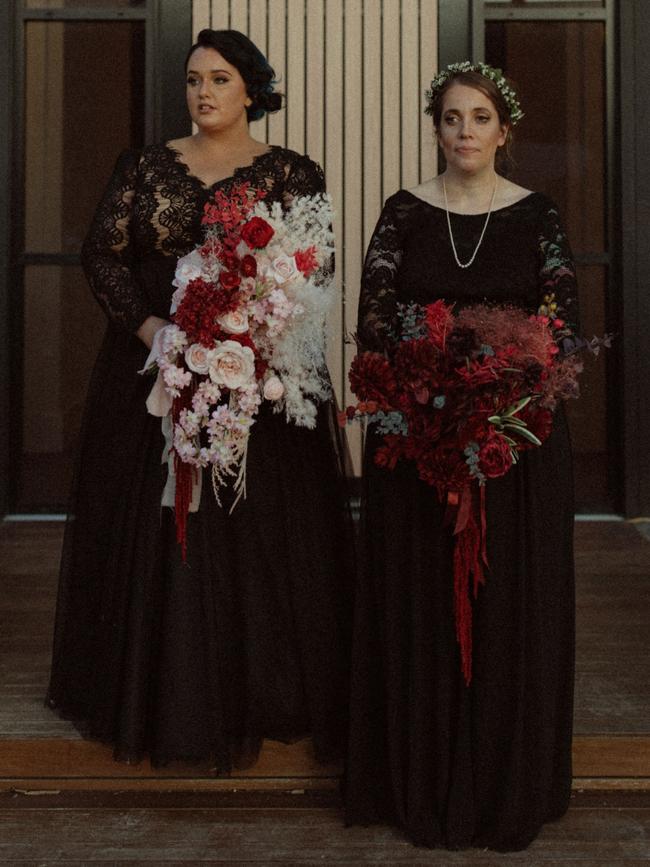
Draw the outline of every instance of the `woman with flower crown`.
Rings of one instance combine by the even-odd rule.
[[[239,190],[256,191],[280,218],[299,197],[314,197],[325,190],[322,170],[305,155],[255,141],[248,124],[281,107],[281,96],[273,90],[274,71],[254,44],[239,32],[203,30],[188,53],[185,72],[189,112],[197,130],[195,135],[121,154],[83,248],[83,263],[93,292],[109,317],[108,328],[90,384],[72,502],[63,550],[49,704],[90,736],[112,744],[116,759],[137,761],[147,754],[155,767],[175,760],[200,763],[221,773],[254,760],[264,737],[288,742],[311,734],[316,758],[327,762],[342,756],[347,725],[350,546],[331,403],[325,399],[317,406],[315,425],[299,427],[262,404],[247,439],[247,490],[231,512],[236,493],[226,484],[219,490],[220,506],[209,482],[203,484],[198,510],[186,516],[186,562],[176,539],[174,511],[162,501],[168,475],[160,418],[148,413],[146,403],[153,379],[139,375],[157,333],[168,325],[177,262],[203,244],[202,216],[216,196],[225,209]],[[237,338],[245,328],[234,320],[222,326]]]
[[[352,685],[351,731],[345,789],[348,824],[390,823],[400,827],[416,845],[447,848],[486,847],[501,851],[525,849],[546,822],[564,815],[570,798],[574,638],[573,506],[570,444],[562,408],[555,412],[552,433],[540,448],[528,450],[505,476],[488,480],[484,488],[487,541],[485,583],[471,599],[473,637],[471,678],[463,675],[455,628],[453,528],[434,488],[419,479],[414,464],[399,461],[393,470],[375,465],[374,455],[382,440],[371,424],[366,441],[362,547],[363,577],[356,601]],[[495,163],[508,148],[512,129],[523,115],[516,94],[499,70],[466,62],[448,67],[433,80],[426,104],[446,163],[444,172],[415,188],[398,192],[386,201],[366,256],[359,309],[358,337],[362,349],[381,352],[396,338],[399,303],[427,305],[440,298],[460,308],[478,304],[509,305],[546,316],[567,336],[577,319],[575,271],[556,205],[543,194],[523,189],[497,172]]]

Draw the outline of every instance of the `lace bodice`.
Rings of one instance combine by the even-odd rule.
[[[279,201],[287,207],[293,196],[310,194],[324,190],[323,174],[319,166],[307,157],[277,146],[255,158],[252,164],[237,169],[232,176],[207,187],[192,174],[173,149],[162,143],[137,151],[126,151],[121,154],[95,215],[82,249],[82,262],[92,290],[112,323],[134,332],[150,314],[167,317],[172,289],[171,282],[176,260],[198,245],[202,238],[201,218],[204,204],[218,188],[226,191],[235,183],[249,181],[252,186],[267,191],[266,202]]]
[[[557,313],[574,332],[579,324],[575,272],[570,247],[555,204],[543,194],[533,193],[515,204],[492,212],[483,241],[472,266],[460,269],[454,259],[444,210],[429,204],[403,189],[387,200],[370,243],[364,266],[359,308],[358,335],[365,348],[381,349],[395,324],[397,303],[414,301],[424,305],[440,297],[460,305],[484,302],[516,305],[535,313],[545,304],[557,303]],[[485,214],[473,215],[451,214],[452,228],[460,261],[466,261],[471,257],[485,222]]]

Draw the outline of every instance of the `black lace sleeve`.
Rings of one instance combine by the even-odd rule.
[[[384,206],[367,251],[362,276],[358,316],[358,338],[362,348],[378,350],[382,349],[395,323],[397,310],[396,276],[402,260],[402,246],[398,229],[396,214],[389,199]]]
[[[130,238],[130,223],[139,159],[139,155],[133,151],[125,151],[119,157],[114,171],[94,216],[91,227],[82,247],[81,258],[83,267],[93,293],[109,318],[131,332],[135,332],[150,314],[150,306],[145,295],[134,279],[132,268],[133,253]]]
[[[289,205],[294,196],[312,195],[319,192],[325,192],[325,181],[323,172],[319,164],[313,161],[307,156],[300,156],[289,167],[283,196],[285,206]]]
[[[552,318],[559,318],[564,321],[567,334],[577,334],[579,330],[578,299],[575,267],[568,239],[560,218],[557,208],[550,200],[542,216],[542,224],[539,237],[540,287],[539,312]]]

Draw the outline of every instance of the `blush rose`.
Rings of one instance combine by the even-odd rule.
[[[217,322],[225,332],[232,334],[243,334],[249,330],[248,316],[244,311],[238,310],[233,310],[217,318]]]
[[[185,350],[185,361],[190,370],[199,374],[207,374],[210,364],[210,351],[202,345],[198,343],[194,343]]]
[[[280,379],[275,376],[270,376],[264,384],[263,394],[265,399],[273,401],[279,400],[284,395],[284,386]]]
[[[211,354],[209,370],[209,376],[212,381],[229,389],[236,389],[254,380],[255,370],[255,356],[251,348],[234,341],[226,340],[216,345]]]

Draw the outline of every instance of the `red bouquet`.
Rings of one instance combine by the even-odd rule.
[[[378,465],[392,470],[400,459],[414,462],[420,479],[436,488],[441,499],[447,503],[447,521],[452,524],[455,536],[454,565],[456,632],[460,646],[462,667],[467,684],[471,679],[471,603],[468,584],[472,575],[474,597],[484,579],[486,557],[485,481],[505,475],[523,451],[540,445],[551,434],[553,409],[559,399],[578,396],[577,378],[583,367],[576,353],[561,354],[558,344],[568,333],[561,319],[529,314],[518,308],[475,306],[453,313],[453,307],[439,300],[424,308],[417,305],[399,305],[400,332],[384,353],[361,351],[353,361],[349,375],[351,387],[359,401],[340,415],[342,424],[359,418],[374,423],[383,441],[373,457]],[[589,346],[596,351],[601,342],[572,341],[572,349]]]

